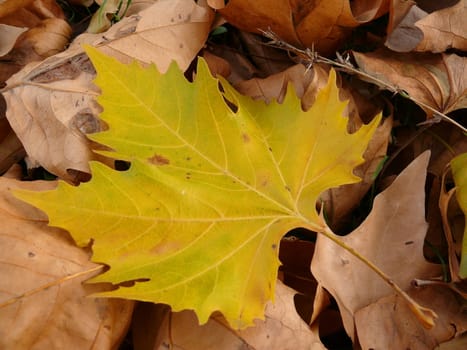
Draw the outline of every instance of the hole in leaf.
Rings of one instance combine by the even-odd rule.
[[[137,279],[129,281],[121,282],[123,283],[118,284],[118,286],[123,287],[132,287],[137,283],[143,282],[147,282],[151,280],[148,278],[140,278],[142,279]]]
[[[130,162],[121,160],[115,160],[114,164],[115,170],[120,171],[126,171],[130,168],[131,164]]]

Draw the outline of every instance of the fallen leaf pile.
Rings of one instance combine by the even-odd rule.
[[[0,349],[398,349],[462,349],[467,340],[467,157],[467,58],[466,1],[338,0],[327,1],[161,0],[7,0],[0,2],[0,274]]]

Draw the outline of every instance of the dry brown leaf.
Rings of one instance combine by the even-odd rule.
[[[363,156],[366,161],[354,170],[354,174],[362,178],[362,181],[355,184],[341,186],[337,188],[330,189],[320,197],[323,202],[328,223],[331,228],[336,231],[341,230],[343,225],[348,224],[346,220],[347,216],[356,208],[361,205],[361,201],[374,182],[374,175],[386,155],[392,129],[392,118],[386,118],[383,124],[378,127],[369,143],[368,147]]]
[[[7,89],[3,94],[7,102],[7,110],[6,114],[11,126],[21,141],[29,157],[53,173],[71,182],[77,182],[74,172],[67,172],[71,169],[82,172],[89,173],[88,161],[94,158],[90,149],[89,141],[83,136],[87,133],[99,131],[102,127],[97,117],[100,109],[94,99],[98,92],[91,82],[94,76],[94,70],[86,55],[78,47],[74,55],[68,55],[73,51],[68,51],[52,57],[38,64],[31,64],[27,66],[8,81]]]
[[[456,5],[432,13],[415,23],[415,26],[419,28],[423,33],[423,40],[416,46],[415,51],[430,51],[435,53],[442,52],[452,48],[460,50],[467,51],[467,34],[465,20],[467,17],[467,1],[461,0]]]
[[[52,55],[63,51],[69,41],[71,34],[71,29],[67,22],[61,19],[55,18],[50,18],[40,22],[34,27],[24,32],[18,37],[12,50],[7,54],[0,58],[0,85],[13,74],[19,70],[28,63],[36,61],[40,61]]]
[[[308,326],[296,313],[293,298],[296,292],[278,281],[274,305],[270,302],[266,305],[265,317],[264,321],[257,320],[254,326],[241,331],[235,331],[229,328],[222,316],[214,316],[204,325],[199,325],[195,314],[191,311],[186,311],[170,313],[168,309],[163,307],[153,308],[151,319],[157,331],[157,337],[153,336],[155,330],[147,329],[144,335],[139,332],[146,340],[139,339],[138,342],[145,343],[146,349],[161,350],[169,348],[176,350],[208,350],[212,349],[233,350],[241,349],[270,350],[321,350],[325,349],[321,342],[317,333],[312,332]],[[148,321],[148,315],[138,318],[138,324],[142,325]]]
[[[425,17],[429,14],[421,9],[412,2],[406,2],[403,6],[404,10],[407,5],[414,5],[409,8],[399,20],[396,26],[389,31],[388,27],[388,35],[385,44],[387,47],[393,51],[400,52],[408,52],[413,51],[416,46],[423,40],[423,32],[414,24],[420,19]]]
[[[182,70],[186,70],[196,55],[204,45],[209,34],[214,15],[213,11],[203,2],[197,4],[192,0],[160,0],[139,13],[139,14],[128,17],[109,29],[100,39],[93,42],[93,46],[99,47],[101,51],[124,62],[136,60],[146,64],[155,63],[160,72],[165,72],[174,59]]]
[[[354,56],[361,70],[386,83],[405,91],[414,99],[437,110],[442,113],[448,113],[455,110],[467,107],[467,58],[451,54],[432,54],[414,53],[406,54],[394,53],[385,49],[365,54],[354,52]],[[430,117],[433,113],[422,106]]]
[[[434,328],[428,330],[422,326],[401,298],[394,294],[380,299],[356,312],[355,319],[359,342],[363,349],[405,349],[418,350],[433,349],[436,345],[449,340],[467,331],[467,316],[462,299],[449,289],[438,286],[429,286],[421,288],[412,288],[409,292],[410,296],[422,304],[429,305],[439,316]]]
[[[282,72],[275,74],[263,79],[255,78],[241,82],[235,86],[238,91],[243,94],[251,97],[254,99],[260,99],[265,101],[268,103],[275,99],[281,104],[285,95],[289,84],[293,85],[296,94],[301,98],[305,93],[315,76],[315,66],[311,69],[307,70],[303,65],[298,64],[289,68]],[[327,76],[323,80],[327,83]]]
[[[217,76],[221,76],[225,78],[229,77],[231,73],[231,68],[229,63],[224,59],[206,50],[204,50],[203,53],[203,57],[206,61],[210,70],[211,74],[216,77]]]
[[[424,10],[412,2],[398,3],[399,6],[405,10],[403,14],[398,14],[403,18],[399,18],[396,27],[390,22],[388,29],[388,36],[385,45],[393,51],[402,52],[407,52],[414,51],[423,52],[428,51],[436,53],[440,53],[452,48],[465,51],[467,48],[467,36],[466,36],[464,20],[467,14],[467,2],[458,0],[457,4],[429,13]],[[410,5],[410,9],[405,8]],[[395,12],[399,11],[396,7]]]
[[[45,214],[17,199],[12,195],[11,190],[18,188],[37,190],[51,189],[56,184],[49,182],[22,182],[2,177],[0,181],[0,219],[2,223],[0,231],[0,273],[2,277],[0,281],[0,349],[113,349],[125,334],[131,317],[133,302],[115,299],[98,299],[85,297],[91,292],[102,290],[102,286],[84,286],[82,282],[96,274],[99,266],[90,262],[88,252],[75,246],[67,232],[60,229],[47,226],[47,219]]]
[[[30,64],[10,79],[3,94],[7,102],[7,117],[12,127],[22,142],[30,158],[51,172],[70,182],[79,182],[86,178],[82,173],[89,173],[88,161],[97,157],[91,153],[90,144],[84,135],[101,130],[102,126],[97,117],[101,110],[93,100],[99,92],[92,82],[95,72],[79,44],[87,43],[98,46],[101,50],[126,62],[137,59],[144,64],[155,63],[160,71],[165,71],[174,59],[182,69],[186,69],[203,45],[209,33],[210,24],[213,16],[211,10],[196,4],[190,0],[164,0],[156,3],[139,14],[124,19],[102,35],[94,35],[88,34],[80,36],[67,51],[49,58],[38,64]]]
[[[312,48],[312,44],[319,53],[325,55],[334,52],[350,33],[353,28],[377,18],[388,11],[389,0],[367,1],[358,0],[350,2],[349,0],[293,1],[285,1],[263,0],[259,1],[237,0],[231,0],[220,12],[231,24],[243,30],[257,33],[261,31],[271,30],[284,40],[293,45]]]
[[[27,6],[34,1],[32,0],[5,0],[0,3],[0,18],[2,18],[12,14],[13,13]]]
[[[0,29],[3,29],[0,33],[0,87],[4,87],[4,82],[13,74],[20,70],[23,66],[30,62],[36,61],[40,61],[49,56],[64,50],[69,41],[71,33],[71,28],[64,19],[63,13],[61,9],[55,2],[50,0],[22,1],[12,1],[8,0],[0,4]],[[7,15],[2,17],[2,12]]]
[[[3,173],[8,170],[11,166],[19,161],[24,158],[25,154],[24,148],[19,140],[16,135],[11,128],[7,120],[2,114],[1,101],[0,102],[0,173],[4,174]]]
[[[23,32],[27,30],[27,28],[8,25],[0,23],[0,57],[6,55],[14,46],[18,38]]]
[[[364,222],[350,234],[340,239],[371,261],[390,277],[404,290],[408,290],[414,277],[425,279],[439,275],[440,271],[439,266],[426,262],[423,256],[423,247],[427,226],[425,219],[424,185],[429,157],[429,152],[425,152],[409,165],[385,191],[378,195],[375,199],[372,211]],[[357,311],[383,297],[393,294],[393,290],[378,276],[359,260],[339,246],[319,234],[311,266],[313,274],[319,283],[331,293],[338,303],[346,331],[352,339],[356,340],[354,316]]]
[[[389,7],[389,16],[387,30],[388,35],[390,35],[403,19],[411,8],[411,7],[415,5],[415,0],[391,0]]]
[[[292,85],[296,94],[302,101],[302,108],[305,110],[309,109],[314,102],[317,92],[327,83],[329,70],[328,66],[320,64],[314,64],[312,68],[308,69],[301,64],[297,64],[281,72],[269,76],[263,79],[255,78],[241,82],[235,85],[236,89],[243,94],[251,97],[254,99],[262,99],[268,103],[275,100],[282,102],[287,90],[288,86]]]
[[[262,39],[259,35],[235,30],[231,30],[228,36],[232,41],[227,44],[216,43],[213,41],[208,41],[207,46],[207,50],[229,62],[231,69],[231,73],[227,80],[234,86],[243,81],[255,78],[265,78],[283,71],[293,65],[287,52],[271,46],[264,43]],[[219,20],[215,20],[214,25],[216,25]],[[234,51],[231,47],[235,47]]]
[[[0,5],[0,22],[6,24],[21,27],[33,28],[44,19],[53,18],[65,19],[65,16],[61,8],[55,0],[4,0]]]

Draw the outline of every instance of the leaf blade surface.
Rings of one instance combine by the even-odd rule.
[[[278,265],[277,250],[281,236],[294,227],[301,226],[319,230],[325,225],[316,213],[315,204],[321,191],[329,187],[357,181],[351,169],[363,161],[362,154],[380,118],[351,135],[346,133],[346,119],[342,115],[346,103],[339,101],[334,74],[310,111],[302,112],[298,99],[290,91],[283,104],[254,102],[242,96],[223,81],[224,95],[218,88],[219,82],[210,76],[206,64],[201,60],[194,83],[188,83],[174,64],[163,76],[154,68],[142,69],[135,64],[123,65],[93,49],[88,49],[88,53],[98,73],[96,83],[103,91],[98,101],[103,107],[102,119],[110,126],[107,131],[93,135],[92,139],[111,148],[107,155],[132,162],[130,169],[124,172],[117,172],[98,162],[91,162],[93,180],[76,188],[62,182],[56,191],[34,194],[20,193],[20,197],[46,211],[52,225],[67,228],[79,245],[86,245],[93,238],[93,261],[107,264],[112,268],[92,281],[120,283],[134,280],[132,287],[122,287],[104,295],[166,303],[174,310],[194,309],[201,323],[205,323],[212,312],[220,310],[234,328],[243,328],[262,316],[266,302],[273,297]],[[236,106],[232,110],[225,98]]]

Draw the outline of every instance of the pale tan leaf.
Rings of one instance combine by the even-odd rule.
[[[89,143],[84,134],[101,130],[102,126],[97,118],[100,109],[93,99],[98,92],[91,82],[94,76],[94,70],[86,55],[82,53],[80,48],[75,48],[74,55],[68,51],[50,58],[38,64],[30,64],[10,79],[6,90],[3,94],[7,103],[6,116],[29,156],[51,172],[69,181],[74,182],[78,181],[73,174],[68,172],[69,168],[89,174],[88,160],[95,158],[91,153]]]
[[[6,54],[12,49],[16,42],[18,38],[23,32],[27,30],[27,28],[8,25],[0,23],[0,56],[4,56]]]
[[[158,337],[152,340],[153,345],[147,349],[162,350],[168,347],[175,350],[204,350],[211,349],[234,350],[240,349],[271,350],[324,350],[325,348],[322,344],[317,333],[312,331],[296,312],[293,299],[295,291],[278,281],[274,305],[270,301],[265,308],[265,321],[255,320],[255,327],[251,327],[241,331],[231,330],[222,316],[213,316],[204,326],[199,326],[196,316],[192,311],[184,311],[170,314],[165,308],[156,308],[153,312],[155,323],[159,329]]]
[[[463,310],[462,301],[449,289],[439,286],[429,286],[421,288],[412,288],[408,293],[418,302],[429,306],[440,316],[432,329],[427,329],[422,326],[402,299],[394,294],[380,299],[356,312],[355,319],[359,342],[363,349],[405,349],[418,350],[431,349],[441,343],[449,340],[467,331],[467,318]]]
[[[91,292],[102,291],[102,286],[87,287],[81,283],[96,274],[101,267],[89,261],[89,253],[77,247],[65,231],[47,226],[47,220],[45,214],[17,199],[9,192],[14,188],[23,188],[41,190],[53,188],[56,184],[49,182],[41,182],[27,183],[0,177],[0,219],[2,223],[0,231],[0,273],[2,277],[0,281],[0,348],[5,349],[113,349],[125,333],[131,317],[133,302],[114,299],[96,299],[86,297]]]
[[[186,70],[193,59],[206,42],[214,16],[213,11],[207,5],[197,4],[191,0],[160,0],[136,15],[125,18],[97,40],[92,43],[93,46],[99,47],[101,51],[116,58],[125,63],[136,59],[144,64],[155,63],[160,72],[165,72],[174,59],[182,70]]]
[[[12,127],[22,142],[30,158],[51,172],[70,182],[79,182],[87,178],[81,173],[89,173],[88,162],[97,157],[91,153],[90,143],[84,135],[102,130],[102,126],[97,117],[100,110],[94,100],[98,91],[92,82],[95,72],[80,45],[86,43],[99,46],[101,50],[126,62],[137,59],[143,64],[155,63],[161,71],[166,70],[171,61],[175,60],[182,69],[186,69],[204,44],[209,32],[213,14],[211,9],[198,5],[190,0],[163,0],[155,3],[140,13],[126,18],[112,27],[102,35],[87,34],[80,36],[68,50],[35,65],[29,65],[10,79],[3,94],[7,102],[7,117]]]
[[[404,290],[409,289],[414,278],[427,278],[437,276],[440,271],[439,266],[426,262],[423,256],[423,247],[427,226],[425,221],[424,186],[429,153],[425,152],[407,167],[397,178],[393,184],[375,198],[373,209],[367,218],[356,230],[341,239],[371,261],[390,277]],[[385,296],[393,294],[389,286],[378,276],[365,265],[351,254],[324,237],[318,236],[317,244],[312,262],[312,272],[320,284],[330,292],[337,301],[343,320],[345,328],[350,337],[355,340],[354,316],[357,311]]]

